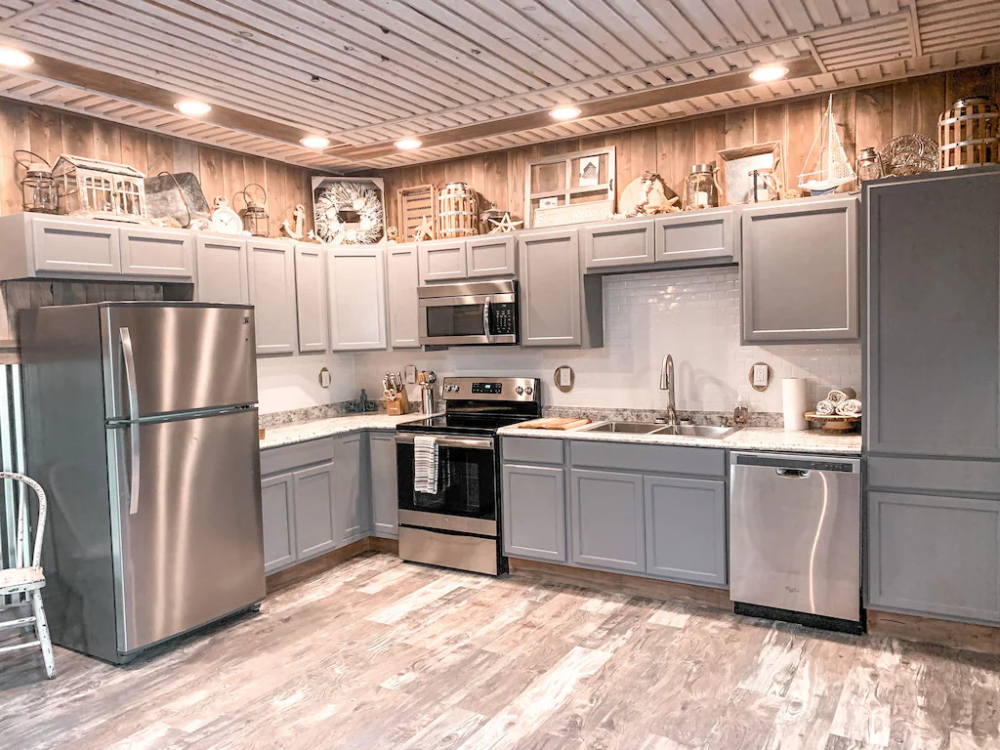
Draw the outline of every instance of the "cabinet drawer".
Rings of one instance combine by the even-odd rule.
[[[619,223],[584,226],[581,230],[581,234],[584,250],[585,264],[586,270],[642,264],[651,264],[654,260],[654,219],[638,221],[623,221]]]
[[[95,222],[78,222],[32,217],[31,227],[34,256],[34,270],[42,274],[47,273],[119,275],[122,271],[119,232],[119,227],[113,223],[102,224]]]
[[[188,231],[173,231],[161,229],[131,228],[121,228],[120,233],[122,273],[129,275],[186,279],[191,279],[194,274],[194,252],[195,238],[193,233]]]
[[[654,473],[671,473],[702,476],[725,477],[725,453],[722,449],[616,443],[580,440],[571,442],[572,466],[603,468]]]
[[[655,259],[657,263],[683,263],[687,265],[696,265],[703,261],[712,264],[740,261],[740,243],[734,220],[735,209],[727,208],[711,212],[701,211],[685,214],[670,214],[656,219],[655,238]]]
[[[260,461],[262,475],[267,475],[309,465],[334,460],[334,437],[328,437],[295,444],[268,449],[261,452]]]
[[[880,457],[868,457],[868,486],[886,489],[916,490],[942,492],[1000,494],[1000,462],[940,459]]]
[[[564,440],[555,438],[524,438],[503,436],[502,441],[502,456],[504,461],[523,463],[563,464],[564,460]]]
[[[482,277],[496,278],[514,276],[516,271],[516,264],[515,239],[512,233],[498,236],[490,235],[466,241],[467,253],[467,274],[469,278]]]

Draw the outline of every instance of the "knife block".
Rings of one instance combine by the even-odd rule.
[[[408,398],[404,390],[396,394],[395,399],[387,400],[387,414],[397,416],[407,414],[409,410]]]

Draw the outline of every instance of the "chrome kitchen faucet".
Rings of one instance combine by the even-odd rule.
[[[660,390],[668,390],[667,423],[672,426],[676,426],[678,422],[675,404],[675,386],[674,363],[671,354],[666,354],[663,358],[661,365],[659,386]]]

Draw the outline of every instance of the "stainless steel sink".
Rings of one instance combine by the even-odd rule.
[[[656,434],[666,434],[717,439],[722,439],[734,433],[740,429],[739,427],[716,426],[700,425],[677,425],[672,427],[667,426],[660,430],[656,431]]]
[[[720,440],[738,431],[739,427],[695,425],[679,425],[673,426],[651,423],[620,421],[601,423],[595,426],[581,428],[581,431],[589,431],[605,433],[672,435],[707,438]]]
[[[586,427],[581,429],[588,431],[607,433],[647,434],[655,432],[663,428],[663,425],[652,423],[628,422],[605,422],[592,427]]]

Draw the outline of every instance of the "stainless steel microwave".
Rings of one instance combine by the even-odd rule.
[[[509,345],[518,343],[517,284],[516,280],[488,280],[486,281],[427,286],[418,288],[419,334],[420,344],[428,346],[484,345]]]

